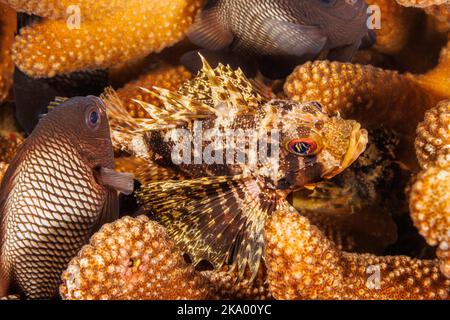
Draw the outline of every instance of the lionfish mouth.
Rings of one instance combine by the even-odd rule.
[[[326,172],[322,176],[323,178],[328,179],[332,178],[340,173],[351,165],[364,151],[368,142],[368,133],[365,129],[361,129],[361,125],[358,123],[354,123],[351,134],[349,146],[346,153],[343,158],[340,165]]]

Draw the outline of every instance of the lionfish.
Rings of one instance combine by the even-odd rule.
[[[148,117],[137,119],[130,116],[112,90],[107,91],[103,97],[108,110],[114,144],[134,155],[166,165],[178,171],[188,179],[151,182],[142,186],[135,194],[144,208],[154,214],[157,220],[165,226],[173,239],[191,258],[194,265],[205,259],[215,267],[230,263],[242,276],[248,271],[255,275],[263,258],[264,247],[263,230],[266,219],[276,210],[290,205],[286,198],[292,191],[312,186],[324,179],[332,178],[352,164],[364,150],[367,143],[367,132],[355,121],[342,119],[339,114],[328,115],[317,102],[300,103],[272,98],[258,89],[259,85],[247,79],[241,70],[220,64],[214,70],[202,56],[202,69],[193,80],[188,81],[177,92],[155,87],[150,91],[164,103],[159,107],[140,101],[141,105],[148,112]]]

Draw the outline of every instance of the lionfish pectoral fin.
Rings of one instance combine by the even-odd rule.
[[[146,161],[145,163],[138,165],[135,171],[135,176],[136,180],[138,180],[141,185],[145,185],[154,182],[172,180],[180,180],[184,179],[184,176],[176,170],[169,167],[162,166],[157,163],[153,161]]]
[[[264,245],[263,240],[263,230],[266,219],[277,207],[279,197],[271,192],[264,192],[257,181],[250,177],[240,176],[227,177],[223,176],[202,178],[191,180],[152,183],[144,186],[137,193],[138,200],[146,209],[151,211],[167,229],[169,234],[180,247],[191,256],[194,264],[204,260],[209,261],[216,267],[229,263],[236,267],[242,279],[247,270],[251,273],[252,279],[256,276],[263,254]]]
[[[193,25],[189,28],[187,35],[191,42],[201,47],[211,50],[220,50],[226,48],[233,42],[234,36],[227,26],[222,24],[220,21],[220,7],[216,4],[217,0],[214,0],[209,2],[205,8],[198,14]]]

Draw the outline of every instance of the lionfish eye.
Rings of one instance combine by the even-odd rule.
[[[290,141],[286,144],[286,148],[288,152],[292,153],[299,156],[308,156],[315,155],[315,154],[317,150],[317,144],[314,140],[306,138],[300,138],[298,139],[294,139]]]

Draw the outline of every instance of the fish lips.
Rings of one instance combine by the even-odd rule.
[[[365,129],[361,129],[361,125],[359,123],[355,123],[353,126],[350,139],[349,146],[346,152],[341,161],[339,166],[331,168],[330,170],[323,172],[322,177],[326,179],[332,178],[340,173],[350,166],[365,150],[368,142],[368,133]]]
[[[275,185],[276,189],[281,190],[297,190],[309,185],[312,185],[323,180],[322,177],[323,168],[322,164],[316,162],[312,165],[299,170],[291,171],[287,171],[284,177],[278,180]]]

